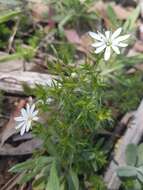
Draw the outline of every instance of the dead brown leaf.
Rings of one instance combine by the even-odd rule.
[[[77,44],[81,44],[81,40],[80,37],[77,32],[73,29],[68,29],[70,30],[65,30],[65,34],[67,39],[70,43]]]
[[[92,40],[90,36],[89,37],[88,33],[86,33],[82,35],[81,38],[81,48],[84,50],[81,50],[87,54],[88,53],[89,53],[92,48],[92,46],[91,48]]]
[[[102,18],[104,19],[105,24],[107,27],[111,27],[112,25],[107,15],[107,4],[106,4],[101,1],[97,2],[93,5],[93,6],[89,8],[89,12],[97,12],[101,17]]]
[[[45,15],[48,15],[49,9],[49,7],[41,0],[33,2],[29,2],[29,8],[30,8],[32,13],[33,19],[37,22],[43,21],[45,19]]]
[[[55,22],[52,17],[53,17],[54,13],[54,11],[52,7],[48,5],[43,1],[41,0],[37,0],[39,1],[31,0],[33,1],[29,2],[29,6],[31,10],[33,19],[36,22],[43,22],[48,24],[47,27],[48,25],[48,30],[54,27],[55,26]]]
[[[88,53],[89,53],[92,41],[91,40],[91,39],[87,33],[82,35],[81,37],[79,36],[77,32],[73,29],[69,29],[71,30],[65,30],[65,34],[68,41],[76,46],[76,49],[87,54]]]
[[[108,19],[107,8],[109,4],[113,9],[116,14],[118,19],[120,20],[124,20],[128,18],[132,11],[132,8],[125,8],[119,5],[117,5],[114,3],[105,3],[101,1],[94,3],[94,5],[93,6],[89,8],[89,12],[97,12],[103,19],[105,23],[105,26],[108,28],[110,28],[112,25],[109,18]]]
[[[136,42],[133,48],[137,51],[139,52],[143,52],[143,42],[139,40],[137,41]]]
[[[143,64],[139,64],[135,65],[135,68],[138,70],[143,71]]]
[[[130,15],[132,11],[131,7],[130,9],[126,9],[123,7],[122,6],[113,4],[112,7],[116,14],[118,18],[118,19],[122,20],[126,20]]]

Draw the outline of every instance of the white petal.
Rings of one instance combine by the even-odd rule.
[[[26,120],[22,117],[15,117],[14,120],[17,121],[21,121]]]
[[[115,39],[118,35],[119,36],[122,30],[122,28],[118,28],[113,34],[112,33],[111,40]]]
[[[121,47],[127,47],[129,45],[125,43],[120,43],[122,42],[118,43],[118,46]]]
[[[25,124],[21,129],[20,134],[22,137],[25,132],[26,125],[25,127]]]
[[[98,34],[93,32],[89,32],[89,35],[93,38],[99,41],[102,41],[102,37],[101,39],[100,35],[98,35]]]
[[[103,51],[106,47],[106,45],[104,45],[100,47],[95,50],[96,55],[97,54]]]
[[[30,129],[31,125],[31,120],[27,122],[26,131],[27,133]]]
[[[99,36],[101,37],[103,42],[107,41],[106,40],[106,37],[101,33],[98,31],[97,31]]]
[[[30,109],[30,113],[32,114],[35,108],[35,104],[33,104]]]
[[[93,47],[97,48],[98,47],[102,46],[106,43],[102,42],[97,42],[99,43],[93,43],[92,46]]]
[[[117,46],[112,45],[112,48],[116,54],[120,54],[120,50],[119,49]]]
[[[110,31],[106,31],[105,34],[107,40],[109,40],[110,36],[111,31],[110,33]]]
[[[123,41],[129,38],[130,36],[128,33],[127,35],[120,36],[119,37],[115,39],[115,42],[120,42]],[[114,42],[114,41],[113,42]]]
[[[37,115],[39,111],[37,110],[33,112],[32,115],[33,117]]]
[[[38,121],[39,119],[39,117],[33,117],[33,121]]]
[[[30,106],[27,102],[26,109],[27,112],[29,116],[30,113]]]
[[[111,53],[111,47],[108,46],[105,51],[104,56],[105,61],[109,60]]]
[[[21,112],[22,115],[25,119],[27,117],[27,113],[25,109],[23,108],[22,107]]]
[[[18,129],[25,125],[25,121],[23,122],[22,122],[15,127],[17,129]]]

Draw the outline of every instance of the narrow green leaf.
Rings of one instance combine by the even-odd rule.
[[[76,173],[72,170],[70,170],[70,174],[75,188],[75,190],[78,190],[79,188],[79,180],[77,174],[78,173]]]
[[[35,177],[35,173],[32,171],[29,173],[24,174],[18,182],[20,185],[21,183],[21,185],[26,183],[30,181],[31,179]]]
[[[12,17],[18,16],[21,12],[21,11],[19,8],[18,10],[10,11],[6,13],[0,14],[0,24],[12,19]]]
[[[9,171],[12,172],[16,173],[17,172],[22,172],[27,170],[28,169],[32,169],[34,165],[34,162],[36,161],[29,159],[31,160],[28,160],[24,162],[14,165]]]
[[[12,54],[2,55],[0,58],[0,63],[1,63],[13,60],[20,59],[22,58],[22,54],[21,56],[20,53],[16,53]]]
[[[128,18],[124,24],[123,28],[125,32],[129,32],[130,31],[134,28],[136,21],[139,16],[140,12],[140,6],[137,6],[135,10],[133,12]]]
[[[34,168],[34,169],[38,169],[38,170],[42,169],[43,166],[51,162],[52,162],[53,157],[52,159],[52,157],[41,156],[41,157],[33,159],[30,159],[24,162],[17,164],[14,166],[8,171],[16,173],[14,172],[22,172],[28,170],[30,170]]]
[[[68,182],[69,186],[69,190],[79,190],[79,180],[76,172],[75,172],[71,169],[69,172]]]
[[[53,162],[51,167],[50,174],[48,181],[48,183],[46,187],[46,190],[60,190],[60,182],[58,176],[55,162]]]
[[[107,14],[109,18],[109,19],[113,25],[113,26],[117,27],[118,25],[118,19],[116,14],[114,10],[111,5],[108,5],[107,10]]]

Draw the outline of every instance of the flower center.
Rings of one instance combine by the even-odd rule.
[[[112,45],[112,41],[110,39],[106,41],[106,46],[111,46]]]
[[[33,120],[33,117],[31,116],[29,116],[28,119],[29,122]]]

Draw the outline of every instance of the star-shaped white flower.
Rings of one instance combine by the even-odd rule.
[[[29,131],[32,126],[32,121],[36,121],[38,120],[37,113],[38,115],[38,110],[35,110],[35,104],[31,105],[30,106],[27,102],[26,109],[22,108],[21,111],[21,115],[18,117],[16,117],[14,118],[17,123],[16,128],[16,129],[20,129],[20,135],[22,136],[24,133]]]
[[[103,51],[104,51],[104,57],[105,61],[109,60],[111,55],[112,49],[116,54],[120,54],[119,46],[120,47],[126,47],[129,45],[125,43],[122,42],[127,39],[128,39],[130,35],[129,34],[125,35],[122,35],[120,36],[122,29],[123,28],[119,28],[113,33],[110,31],[105,31],[105,35],[101,33],[98,31],[97,33],[91,32],[89,32],[89,34],[93,39],[97,41],[98,42],[93,43],[92,46],[92,47],[96,48],[95,53],[97,54]]]

